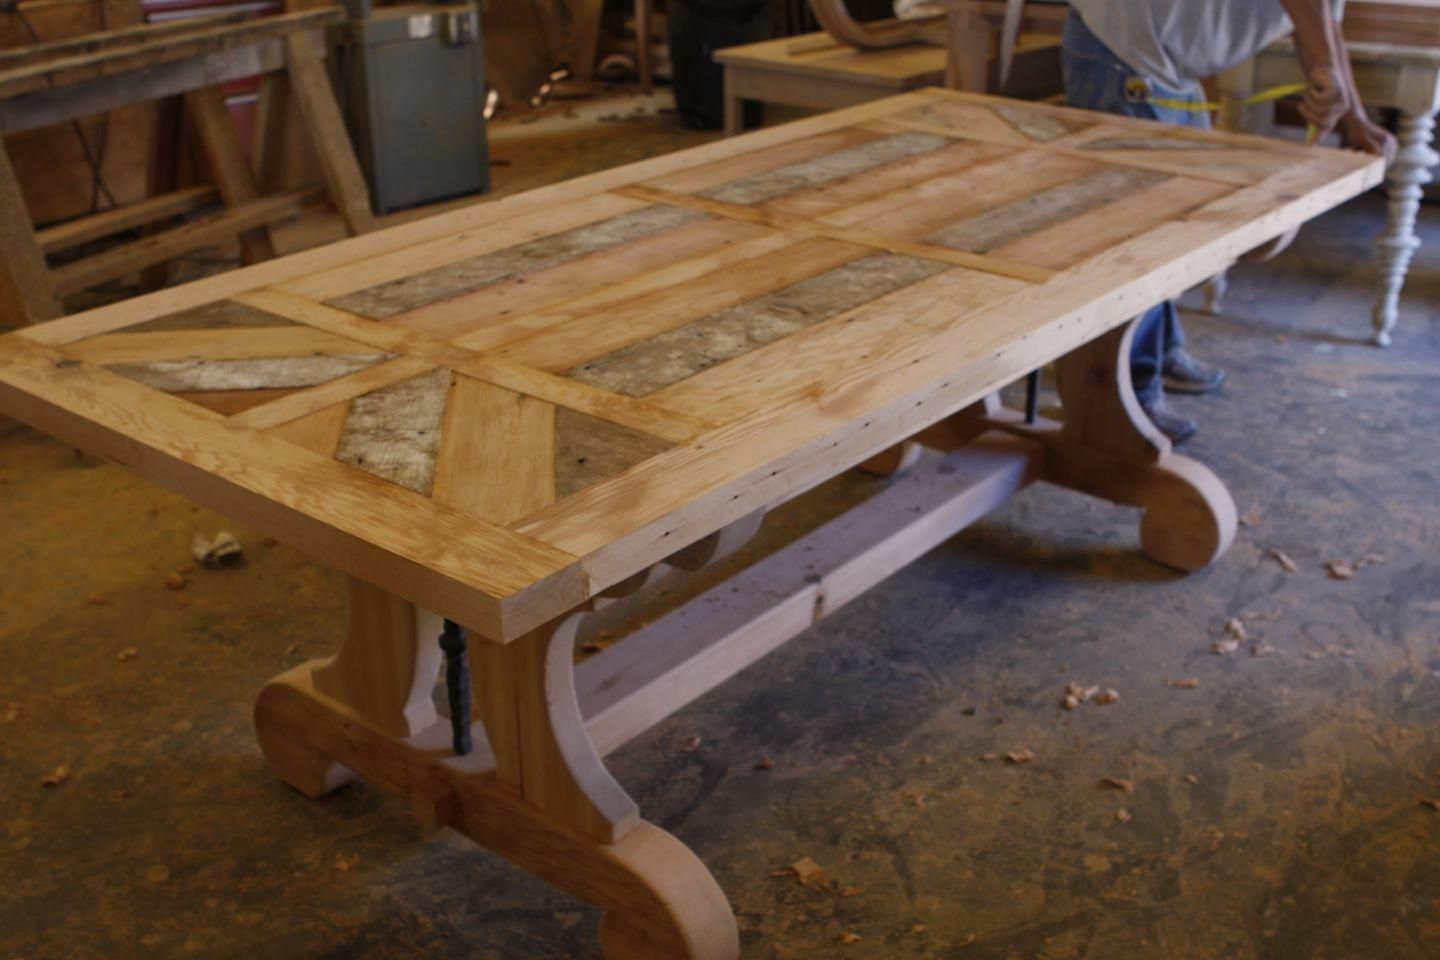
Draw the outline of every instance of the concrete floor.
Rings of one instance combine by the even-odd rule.
[[[738,914],[746,958],[1163,958],[1410,960],[1440,955],[1440,812],[1420,800],[1440,800],[1440,553],[1440,222],[1430,210],[1393,350],[1363,346],[1382,200],[1372,195],[1314,224],[1281,260],[1236,271],[1223,317],[1187,316],[1195,352],[1224,363],[1232,377],[1220,396],[1176,402],[1203,423],[1187,452],[1215,468],[1252,522],[1217,565],[1187,578],[1171,575],[1138,556],[1135,512],[1038,486],[612,757],[612,767],[649,817],[691,845],[714,872]],[[282,786],[265,768],[248,725],[253,695],[271,674],[331,650],[342,621],[342,580],[311,561],[108,465],[86,466],[62,443],[0,421],[0,958],[573,958],[594,956],[597,914],[453,834],[423,835],[403,804],[359,783],[315,803]],[[760,549],[792,536],[879,483],[847,476],[782,511]],[[192,534],[231,527],[247,549],[243,567],[190,571],[184,590],[166,589],[166,576],[188,566]],[[1120,702],[1067,712],[1058,705],[1068,681],[1118,689]],[[831,883],[802,887],[782,872],[807,855],[826,869]],[[1238,616],[1251,640],[1228,658],[1210,651]],[[1329,578],[1324,563],[1369,558],[1350,581]],[[980,758],[1023,746],[1036,758],[1019,767]],[[1101,784],[1107,776],[1134,782],[1133,794]],[[1293,557],[1298,572],[1282,571],[1271,548]],[[42,785],[63,764],[69,777]]]

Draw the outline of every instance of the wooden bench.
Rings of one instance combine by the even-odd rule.
[[[742,130],[744,101],[775,103],[817,110],[837,109],[908,91],[946,84],[947,53],[944,47],[916,44],[886,49],[863,50],[838,42],[823,32],[722,49],[713,56],[724,68],[725,132],[730,136]],[[1059,92],[1059,57],[1058,38],[1025,33],[1018,46],[1011,92],[1023,97],[1036,99]],[[992,50],[989,70],[992,83],[996,65]]]
[[[922,91],[816,117],[423,220],[0,337],[0,412],[117,461],[348,573],[351,614],[338,655],[288,670],[261,691],[254,717],[263,752],[282,779],[317,798],[355,776],[406,799],[426,824],[452,828],[605,911],[599,933],[609,960],[736,960],[738,932],[724,893],[691,850],[642,816],[601,758],[1035,481],[1056,483],[1143,508],[1138,543],[1156,561],[1187,571],[1207,565],[1233,541],[1237,512],[1222,483],[1201,463],[1176,454],[1138,409],[1127,376],[1131,316],[1196,284],[1236,256],[1375,185],[1382,165],[1368,156],[946,91]],[[643,601],[646,587],[720,558],[752,534],[767,510],[860,463],[896,470],[923,444],[936,451],[874,500],[576,667],[574,631],[598,607]],[[1058,361],[1065,422],[1027,421],[993,402],[999,387]],[[444,655],[451,720],[438,716],[431,695]]]

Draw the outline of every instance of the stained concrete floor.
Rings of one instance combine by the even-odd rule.
[[[1440,812],[1420,802],[1440,796],[1440,220],[1429,210],[1394,349],[1363,346],[1373,269],[1368,250],[1384,208],[1373,195],[1324,218],[1276,263],[1237,269],[1223,316],[1186,316],[1195,350],[1228,366],[1232,379],[1217,397],[1176,401],[1204,425],[1186,452],[1213,466],[1253,522],[1214,567],[1184,578],[1152,566],[1136,552],[1136,513],[1056,489],[1034,488],[610,758],[645,814],[693,847],[716,875],[739,917],[744,958],[1165,958],[1407,960],[1440,954]],[[62,443],[0,421],[0,958],[573,958],[594,956],[597,914],[453,834],[423,835],[403,804],[359,783],[313,803],[280,784],[267,770],[248,727],[252,697],[270,675],[332,649],[342,621],[342,580],[303,557],[108,465],[86,466]],[[880,483],[847,476],[781,512],[766,543],[785,539]],[[188,562],[192,533],[234,528],[247,549],[243,567],[192,571],[183,591],[162,582]],[[1066,712],[1058,704],[1068,681],[1116,688],[1120,702]],[[783,871],[806,855],[826,869],[830,883],[801,887]],[[1210,651],[1238,616],[1251,640],[1228,658]],[[1369,558],[1350,581],[1327,577],[1325,562]],[[1021,747],[1035,756],[1019,767],[980,758]],[[1101,784],[1107,776],[1134,782],[1131,794]],[[1272,547],[1295,559],[1296,573],[1281,570]],[[62,764],[64,783],[41,785]]]

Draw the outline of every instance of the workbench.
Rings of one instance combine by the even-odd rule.
[[[426,825],[454,829],[604,911],[600,937],[608,958],[736,958],[737,928],[724,894],[699,859],[676,838],[646,821],[601,758],[1038,479],[1141,507],[1139,546],[1161,564],[1192,571],[1219,557],[1235,535],[1235,504],[1211,470],[1174,452],[1137,409],[1126,363],[1131,316],[1205,279],[1243,252],[1374,186],[1381,164],[1361,155],[930,89],[807,119],[363,236],[0,337],[0,410],[277,537],[350,576],[350,615],[338,655],[290,669],[261,690],[254,717],[262,749],[278,776],[314,798],[355,777],[406,799]],[[574,664],[574,632],[586,616],[607,605],[643,601],[647,586],[714,561],[747,540],[768,510],[857,465],[907,474],[859,507],[579,665]],[[1064,423],[1016,415],[994,402],[998,388],[1056,361]],[[449,720],[431,697],[444,660]]]
[[[275,256],[270,226],[296,216],[305,204],[327,196],[350,235],[365,232],[375,226],[368,194],[322,62],[323,31],[345,21],[338,6],[253,20],[212,17],[146,25],[0,52],[0,134],[37,129],[149,100],[184,101],[215,183],[165,190],[143,200],[36,231],[4,148],[0,146],[0,330],[60,316],[62,297],[200,249],[239,239],[242,261],[252,263]],[[287,97],[294,97],[322,171],[324,186],[262,195],[261,188],[278,162]],[[224,99],[223,84],[263,74],[251,165]],[[148,232],[138,240],[82,255],[51,270],[46,256],[143,228]],[[194,217],[219,202],[224,211]],[[173,166],[174,157],[161,155],[156,162]],[[174,152],[173,142],[156,153]]]

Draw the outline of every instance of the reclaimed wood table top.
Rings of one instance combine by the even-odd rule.
[[[37,326],[0,338],[0,411],[106,457],[497,641],[515,638],[727,524],[810,487],[1203,280],[1243,252],[1378,182],[1380,162],[1361,155],[930,89],[797,122],[483,204]]]

